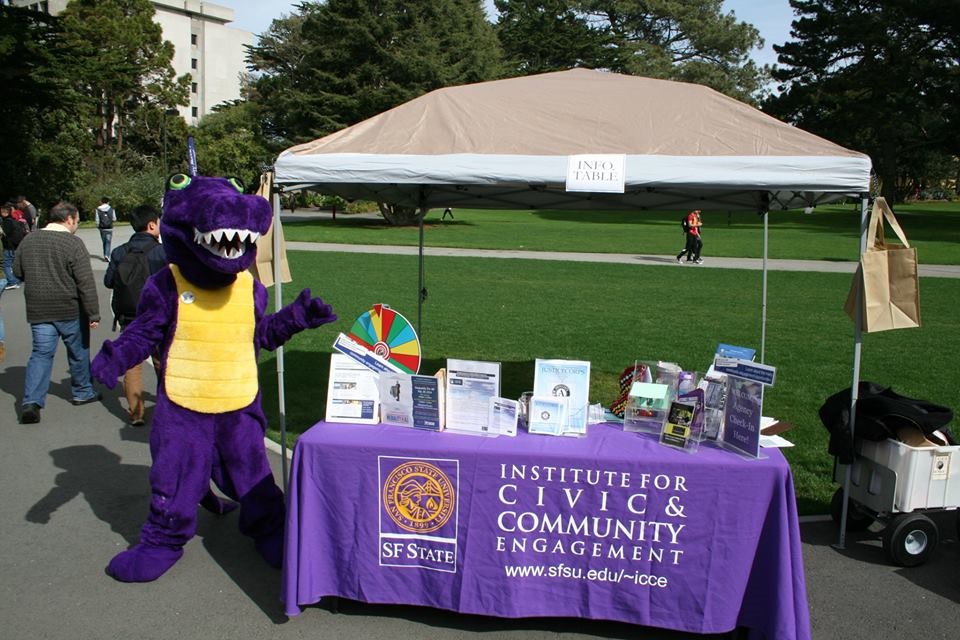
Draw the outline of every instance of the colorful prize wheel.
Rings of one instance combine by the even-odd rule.
[[[351,327],[348,336],[364,347],[410,374],[416,374],[419,370],[421,355],[420,343],[415,330],[405,317],[384,304],[376,304],[368,311],[360,315]]]

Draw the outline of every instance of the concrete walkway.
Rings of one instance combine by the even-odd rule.
[[[6,325],[7,359],[0,364],[0,474],[0,635],[9,640],[70,639],[236,638],[245,640],[332,639],[447,640],[461,638],[544,640],[548,639],[631,638],[674,640],[705,637],[612,623],[564,619],[509,620],[460,615],[423,608],[342,603],[338,614],[321,607],[309,607],[297,618],[287,619],[279,602],[280,572],[267,567],[237,529],[237,513],[218,518],[201,511],[197,537],[188,544],[182,561],[155,583],[132,585],[118,583],[102,572],[109,558],[135,541],[148,506],[149,429],[126,426],[119,390],[104,391],[104,402],[77,407],[71,405],[65,353],[59,349],[46,407],[39,425],[21,425],[16,422],[30,342],[21,289],[4,292],[0,306]],[[876,533],[850,534],[845,551],[833,549],[837,531],[831,522],[805,521],[800,527],[814,639],[823,640],[900,640],[904,638],[955,639],[960,628],[960,545],[957,541],[957,512],[938,515],[942,540],[931,563],[907,570],[886,563]],[[91,263],[99,279],[105,270],[95,229],[79,233],[91,248]],[[112,334],[107,321],[92,334],[93,352]],[[106,319],[109,313],[108,292],[100,286],[100,305]],[[145,367],[145,387],[156,388],[151,367]],[[269,453],[279,480],[280,457]],[[114,233],[117,244],[125,239],[122,226]],[[288,403],[311,400],[288,398]]]
[[[703,265],[677,264],[673,255],[528,251],[451,248],[426,246],[423,251],[426,256],[443,257],[465,257],[567,261],[641,265],[652,266],[670,266],[677,268],[763,269],[762,259],[745,258],[705,257]],[[418,255],[418,246],[379,245],[359,245],[339,243],[320,243],[287,241],[288,250],[407,255]],[[854,273],[857,263],[816,260],[796,260],[770,259],[767,268],[772,271],[791,271],[837,273]],[[960,278],[960,265],[921,265],[919,272],[921,277]],[[97,230],[91,228],[78,230],[78,235],[83,238],[92,256],[100,255],[101,243]],[[125,242],[131,234],[130,226],[122,225],[114,230],[113,247]],[[301,216],[295,216],[291,219],[302,220]]]

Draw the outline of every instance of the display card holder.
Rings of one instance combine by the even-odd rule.
[[[725,391],[723,427],[717,442],[724,448],[748,458],[764,458],[760,448],[760,437],[764,390],[766,386],[771,386],[775,383],[776,369],[770,365],[737,359],[715,358],[714,369],[727,375]]]
[[[634,382],[629,392],[624,412],[624,430],[630,432],[641,432],[659,436],[669,413],[670,404],[675,395],[670,385],[666,384],[639,382]]]
[[[520,407],[520,401],[498,397],[491,397],[489,401],[487,428],[489,435],[497,436],[501,435],[510,436],[516,436],[519,419]]]
[[[659,440],[661,444],[690,453],[695,453],[698,449],[702,434],[702,425],[696,420],[697,412],[696,402],[689,402],[673,401],[670,406],[667,419],[662,427]]]
[[[533,395],[530,399],[527,427],[528,432],[532,434],[551,435],[562,435],[567,421],[569,398],[553,396],[543,397]]]

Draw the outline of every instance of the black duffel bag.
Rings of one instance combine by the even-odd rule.
[[[861,381],[858,386],[859,391],[856,412],[856,424],[851,434],[850,424],[851,387],[829,397],[819,409],[820,419],[830,434],[828,451],[843,464],[851,464],[854,458],[854,439],[880,441],[890,438],[897,438],[898,430],[911,428],[917,429],[936,444],[947,444],[953,440],[947,432],[948,442],[934,435],[934,431],[942,430],[953,418],[953,411],[947,407],[924,400],[911,398],[896,393],[893,389],[868,381]]]

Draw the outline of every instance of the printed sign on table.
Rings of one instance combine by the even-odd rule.
[[[379,557],[381,566],[412,567],[455,573],[457,569],[457,538],[459,495],[459,461],[454,459],[407,458],[388,456],[378,456],[379,484],[381,491],[379,522]]]

